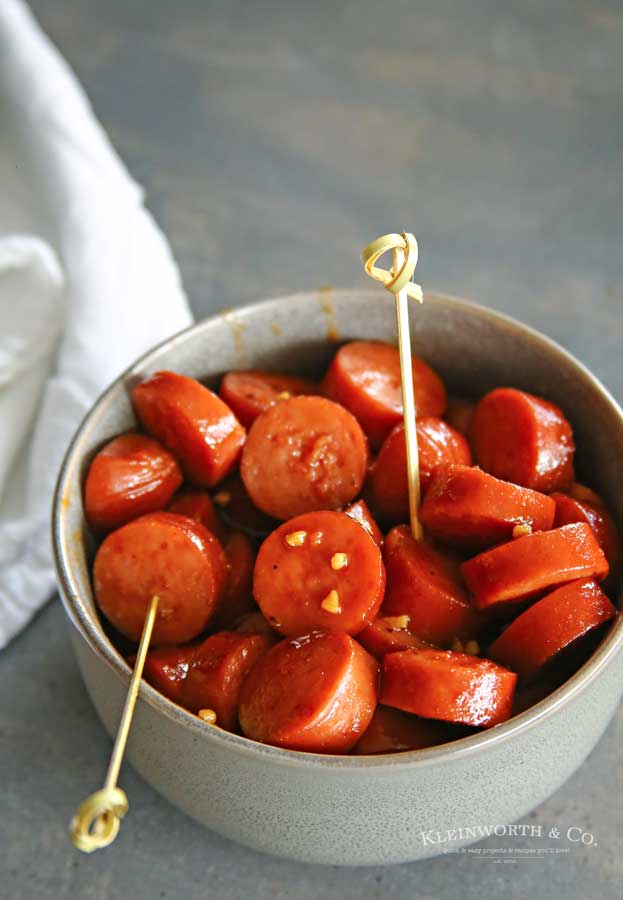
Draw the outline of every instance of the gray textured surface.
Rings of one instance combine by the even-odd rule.
[[[621,150],[623,135],[623,14],[619,4],[558,2],[403,2],[334,4],[209,2],[35,0],[33,7],[88,89],[98,114],[133,172],[146,188],[150,205],[170,237],[197,315],[259,297],[329,283],[342,287],[361,282],[358,252],[367,239],[404,224],[417,232],[421,250],[420,281],[431,288],[460,293],[516,314],[575,351],[622,400],[620,249],[622,213]],[[620,713],[588,763],[529,820],[548,828],[578,824],[594,833],[598,846],[506,865],[462,856],[383,870],[323,870],[276,861],[242,849],[201,830],[161,800],[128,770],[123,777],[133,811],[113,849],[90,859],[70,851],[64,826],[75,804],[99,783],[109,748],[77,676],[60,608],[53,603],[0,658],[2,803],[0,821],[2,894],[12,898],[249,898],[459,898],[620,896],[621,745],[623,718]],[[489,840],[484,846],[536,846],[534,841]]]

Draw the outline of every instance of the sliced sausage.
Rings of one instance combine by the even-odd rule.
[[[144,679],[166,697],[176,703],[180,704],[183,684],[187,676],[191,660],[196,650],[195,646],[175,646],[152,649],[147,653],[143,673]]]
[[[481,550],[501,542],[511,540],[515,526],[525,525],[536,531],[548,530],[553,526],[556,503],[547,495],[500,480],[476,467],[456,465],[445,465],[437,468],[433,475],[420,512],[422,524],[437,539],[455,547],[470,550]]]
[[[240,532],[233,532],[223,546],[229,569],[227,585],[223,596],[220,601],[211,624],[215,630],[227,630],[234,627],[244,616],[256,610],[256,605],[253,599],[253,573],[256,555],[248,538]]]
[[[409,630],[409,616],[394,617],[386,616],[377,616],[361,631],[357,635],[358,642],[369,652],[378,659],[382,659],[386,653],[409,649],[421,649],[432,645],[428,642],[424,641]]]
[[[355,640],[343,633],[318,633],[283,641],[262,656],[244,684],[240,701],[239,716],[243,733],[249,738],[280,747],[311,752],[341,754],[350,750],[369,725],[377,703],[378,687],[378,664]]]
[[[344,513],[359,523],[368,533],[373,539],[378,546],[382,546],[383,540],[383,535],[378,525],[373,517],[367,504],[364,499],[359,499],[344,509]]]
[[[417,543],[406,526],[399,526],[391,530],[385,539],[384,558],[387,574],[387,584],[383,610],[385,616],[409,616],[409,630],[422,639],[443,647],[450,647],[455,639],[463,640],[473,638],[479,631],[479,616],[470,603],[461,582],[458,566],[451,556],[425,542]]]
[[[252,612],[246,615],[241,619],[236,628],[237,632],[245,634],[263,634],[272,635],[276,640],[277,634],[264,617],[262,613],[258,610],[257,612]]]
[[[154,374],[133,388],[132,400],[136,414],[145,429],[165,444],[179,459],[189,479],[200,487],[210,487],[222,480],[237,463],[245,440],[245,431],[227,405],[214,393],[194,379],[168,371]]]
[[[99,548],[94,563],[94,589],[97,602],[109,621],[123,634],[133,640],[138,640],[142,632],[145,616],[153,596],[158,595],[159,601],[152,639],[152,645],[186,642],[197,636],[208,624],[226,587],[227,579],[227,563],[219,542],[204,526],[185,517],[165,511],[146,515],[125,525],[108,535]]]
[[[284,520],[303,513],[321,509],[336,509],[352,501],[360,491],[366,474],[368,455],[366,439],[357,421],[347,410],[323,397],[300,396],[285,400],[269,408],[258,417],[250,429],[241,464],[241,476],[252,502],[268,515]]]
[[[554,523],[557,527],[578,522],[583,522],[590,525],[608,561],[612,575],[618,575],[621,559],[621,544],[618,530],[612,518],[598,495],[592,494],[597,500],[582,500],[560,493],[551,494],[556,506],[556,511]]]
[[[376,461],[372,476],[372,488],[374,503],[384,521],[395,523],[407,521],[409,515],[409,508],[406,445],[404,425],[400,424],[393,429],[385,440]],[[416,424],[421,492],[426,492],[435,468],[440,465],[455,463],[470,466],[472,461],[470,449],[464,437],[441,419],[431,417],[418,420]]]
[[[226,532],[209,495],[204,491],[188,488],[184,488],[177,493],[167,508],[170,512],[186,516],[202,524],[218,538],[222,543],[226,536]]]
[[[216,714],[216,725],[227,730],[236,730],[238,726],[238,707],[241,690],[245,680],[259,659],[272,645],[270,638],[262,635],[230,632],[220,632],[209,637],[197,647],[181,692],[181,704],[192,712],[197,712],[201,709],[212,709]]]
[[[591,579],[574,581],[558,588],[538,601],[514,620],[489,648],[488,652],[492,659],[516,672],[523,683],[535,678],[547,664],[551,663],[562,651],[566,651],[578,641],[616,616],[616,609],[595,581]]]
[[[225,525],[233,530],[243,532],[254,539],[263,538],[272,532],[279,525],[279,521],[265,514],[254,505],[238,473],[230,475],[220,486],[212,498]]]
[[[538,532],[524,536],[485,552],[464,563],[461,568],[466,584],[474,596],[474,603],[480,609],[507,603],[516,603],[536,596],[556,586],[581,578],[595,578],[600,581],[608,575],[609,566],[590,526],[584,523],[578,523],[543,532]]]
[[[255,371],[228,372],[222,379],[219,395],[231,409],[242,424],[248,429],[260,413],[275,403],[296,395],[311,395],[317,393],[317,385],[311,380],[294,376],[279,374],[272,374]]]
[[[392,428],[402,420],[403,412],[399,351],[392,345],[381,342],[356,341],[342,346],[335,356],[326,374],[323,384],[323,392],[329,397],[349,409],[358,420],[367,435],[374,450],[379,448]],[[447,397],[443,382],[434,370],[420,358],[412,358],[415,403],[418,416],[442,416],[445,410]]]
[[[98,452],[91,463],[85,484],[84,499],[86,516],[91,527],[99,533],[108,532],[144,514],[162,509],[167,505],[182,481],[182,473],[174,457],[158,442],[144,435],[131,432],[113,439]]]
[[[517,679],[516,674],[489,660],[451,651],[429,650],[408,650],[386,655],[383,661],[383,686],[380,699],[382,703],[426,718],[479,727],[491,727],[510,718]]]
[[[379,547],[361,526],[343,512],[321,511],[299,516],[283,524],[267,538],[260,548],[255,565],[253,590],[255,598],[268,622],[283,635],[293,636],[315,630],[344,632],[355,634],[374,618],[384,596],[385,572]]]
[[[457,431],[464,436],[468,436],[471,421],[475,407],[474,403],[461,397],[453,396],[448,397],[448,404],[444,416],[445,420]]]
[[[478,463],[484,470],[497,477],[534,490],[548,492],[564,489],[573,481],[573,460],[575,448],[571,426],[560,409],[552,403],[523,391],[510,388],[497,388],[484,396],[476,406],[470,426],[471,443]]]
[[[352,750],[353,755],[371,755],[409,751],[427,748],[451,741],[463,736],[460,729],[438,721],[423,719],[405,713],[389,706],[379,705],[366,731]]]

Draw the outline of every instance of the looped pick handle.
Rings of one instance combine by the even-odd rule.
[[[394,295],[403,291],[419,302],[423,302],[423,294],[421,286],[411,281],[418,259],[418,247],[417,242],[413,234],[406,232],[402,234],[394,233],[386,234],[369,244],[362,252],[361,257],[366,273],[381,284]],[[379,258],[389,251],[398,251],[402,256],[402,265],[396,269],[387,270],[375,265]]]
[[[70,830],[72,841],[77,848],[88,853],[107,846],[114,841],[119,831],[120,819],[124,817],[129,807],[127,796],[123,790],[117,787],[100,789],[88,797],[78,808],[72,820]]]

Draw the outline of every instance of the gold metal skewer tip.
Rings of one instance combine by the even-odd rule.
[[[109,764],[104,787],[91,795],[79,806],[70,824],[70,835],[73,845],[78,849],[87,853],[110,845],[115,839],[119,831],[120,821],[128,811],[129,805],[125,792],[117,786],[117,782],[136,702],[145,661],[157,613],[158,597],[154,596],[151,600],[146,616],[135,663]]]

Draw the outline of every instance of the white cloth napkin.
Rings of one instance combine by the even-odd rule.
[[[190,324],[191,316],[169,246],[144,206],[141,189],[132,181],[95,118],[74,75],[20,0],[1,0],[0,5],[0,648],[8,643],[55,589],[49,534],[49,516],[53,488],[65,448],[82,416],[96,397],[117,374],[149,346]]]

